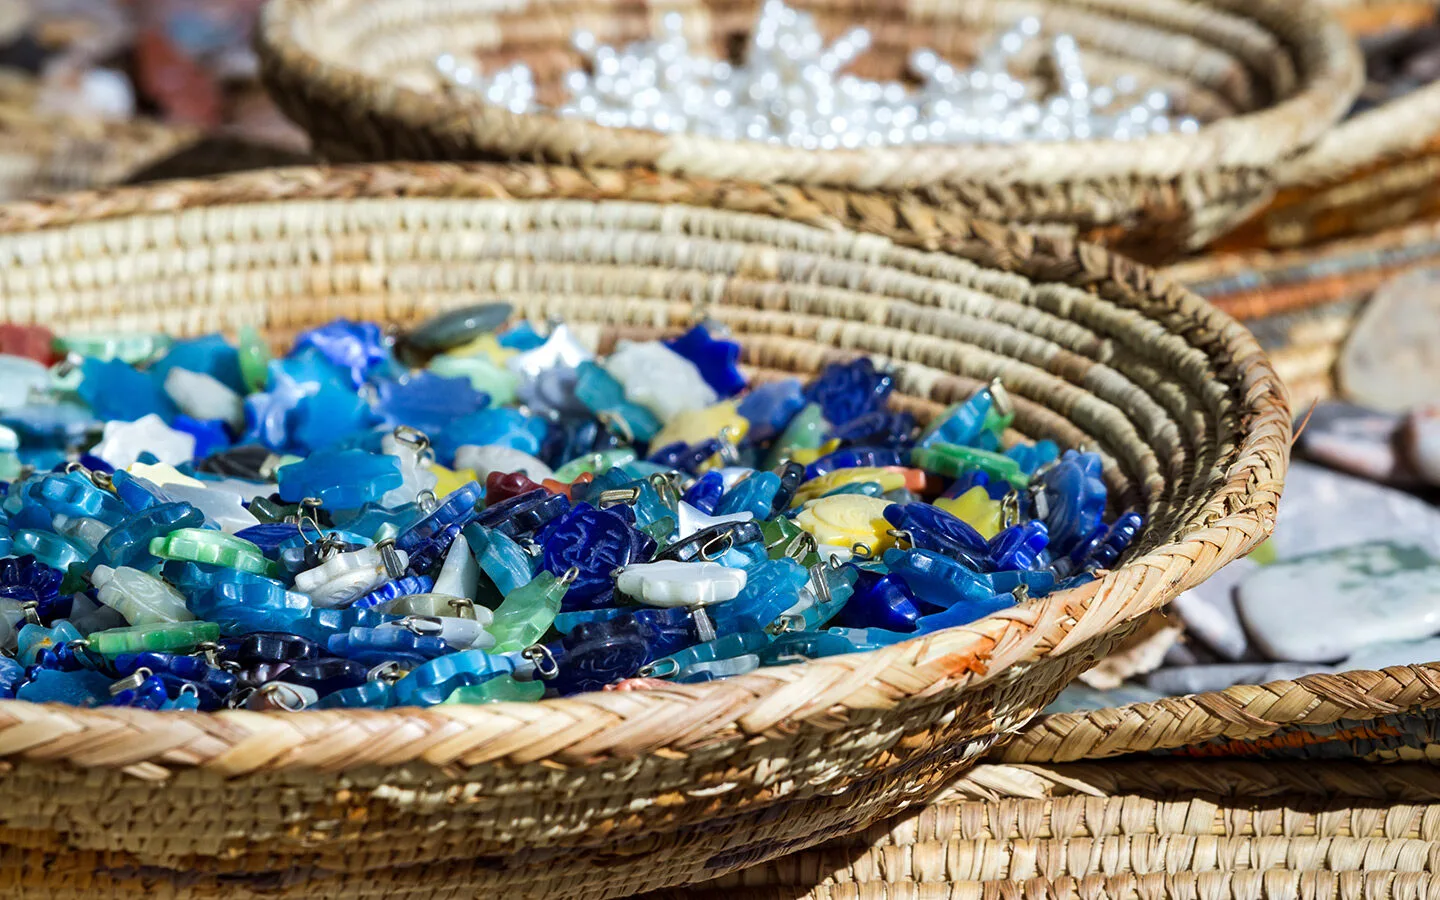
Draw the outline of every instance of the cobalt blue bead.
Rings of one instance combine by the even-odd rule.
[[[798,379],[790,378],[757,386],[737,402],[737,413],[749,421],[748,439],[758,441],[768,441],[778,436],[805,404],[803,385]]]
[[[286,541],[302,536],[299,526],[293,523],[276,522],[256,525],[235,532],[235,536],[253,543],[268,555],[278,552]]]
[[[978,571],[990,568],[990,549],[984,537],[965,521],[938,507],[923,503],[896,504],[885,507],[883,514],[886,520],[896,529],[908,532],[911,544],[920,549],[936,551],[965,563]]]
[[[1023,585],[1030,597],[1041,597],[1051,592],[1055,587],[1057,579],[1054,573],[1048,569],[1036,570],[1012,570],[993,573],[991,577],[992,585],[997,594],[1011,593]]]
[[[318,497],[327,508],[342,509],[361,507],[364,503],[378,501],[386,492],[402,486],[399,458],[383,454],[373,454],[357,450],[317,452],[298,462],[280,467],[276,473],[281,500],[290,503],[296,503],[308,497]]]
[[[6,656],[0,656],[0,697],[13,699],[20,685],[24,682],[26,675],[25,667],[15,660]]]
[[[869,358],[861,358],[850,362],[829,364],[805,390],[805,400],[819,405],[826,420],[839,427],[863,415],[882,410],[893,388],[893,377],[877,370]]]
[[[805,466],[793,461],[789,461],[779,467],[777,474],[780,479],[780,484],[775,497],[772,508],[774,513],[780,513],[788,510],[800,485],[805,481]]]
[[[172,368],[180,368],[212,377],[243,396],[247,391],[241,374],[238,351],[222,335],[212,334],[204,336],[174,341],[161,358],[150,369],[162,384]]]
[[[200,420],[178,413],[170,424],[173,429],[192,435],[195,439],[194,458],[200,459],[227,448],[231,445],[231,437],[226,423],[220,420]]]
[[[1098,455],[1067,450],[1059,462],[1039,476],[1047,509],[1043,520],[1049,529],[1051,546],[1056,553],[1068,554],[1078,542],[1089,536],[1101,522],[1107,498],[1107,491],[1102,478],[1102,463]]]
[[[296,337],[291,353],[292,357],[311,347],[332,365],[345,372],[351,387],[359,388],[371,371],[383,366],[389,357],[383,332],[378,324],[367,322],[351,322],[341,319],[301,333]]]
[[[311,687],[321,696],[343,689],[358,687],[366,683],[370,667],[355,660],[332,657],[294,661],[277,679],[288,683]]]
[[[313,659],[319,656],[321,647],[317,642],[295,634],[275,632],[255,632],[238,637],[221,639],[220,659],[237,662],[246,667],[259,663],[289,662]]]
[[[435,572],[442,565],[452,545],[464,528],[461,524],[449,524],[439,533],[420,543],[410,553],[408,568],[415,573],[428,574]]]
[[[398,534],[396,538],[396,548],[412,555],[422,547],[442,538],[444,532],[453,527],[461,528],[480,517],[477,507],[483,502],[484,490],[478,483],[470,481],[449,494],[429,513],[408,528]],[[453,543],[453,535],[449,540]]]
[[[1016,461],[1025,473],[1033,475],[1038,469],[1055,461],[1059,458],[1059,447],[1054,441],[1042,440],[1032,444],[1019,443],[1006,450],[1005,455]]]
[[[689,445],[680,442],[669,444],[652,453],[648,461],[668,468],[675,469],[692,474],[696,473],[700,467],[722,448],[722,443],[717,439],[709,439]]]
[[[1113,567],[1122,553],[1131,545],[1143,524],[1143,516],[1133,511],[1124,513],[1107,529],[1098,545],[1082,563],[1083,568],[1096,569],[1108,569]]]
[[[543,569],[558,577],[574,567],[579,573],[565,594],[563,608],[569,610],[608,606],[614,591],[613,571],[630,563],[648,561],[655,548],[654,540],[633,527],[627,508],[623,506],[602,510],[587,503],[578,503],[566,514],[547,525],[538,538],[542,548],[541,564]]]
[[[401,596],[429,593],[433,590],[434,580],[426,575],[408,575],[388,582],[356,600],[349,607],[353,609],[367,609],[382,605]]]
[[[917,599],[928,605],[948,608],[958,603],[988,600],[995,592],[988,577],[969,569],[960,563],[936,552],[916,549],[905,551],[892,549],[885,552],[884,562],[891,572],[901,578]]]
[[[0,559],[0,598],[22,604],[33,603],[43,606],[52,603],[58,598],[60,585],[65,573],[39,562],[34,556],[25,555]]]
[[[370,629],[356,628],[344,634],[331,636],[327,643],[327,649],[332,655],[353,659],[366,665],[373,666],[393,659],[398,660],[407,655],[419,658],[421,662],[450,652],[452,648],[441,637],[417,634],[404,627],[384,627]]]
[[[1013,596],[1008,593],[1000,593],[953,604],[945,610],[920,617],[916,624],[916,634],[927,634],[947,628],[970,624],[992,613],[1013,607],[1015,603]]]
[[[864,628],[878,628],[899,632],[913,632],[920,614],[913,595],[903,580],[895,575],[858,568],[858,575],[851,600],[842,607],[833,624],[841,627]]]
[[[1030,570],[1046,564],[1044,553],[1049,543],[1048,530],[1043,522],[1033,520],[1017,524],[1003,530],[989,541],[989,554],[996,568],[1002,570]]]
[[[701,476],[694,483],[685,493],[682,499],[706,515],[713,515],[724,492],[724,478],[719,471],[710,471]]]
[[[569,501],[564,495],[551,493],[541,488],[516,496],[484,509],[475,521],[481,526],[499,532],[512,539],[534,533],[567,512],[570,507]]]
[[[442,433],[452,422],[484,409],[489,403],[488,395],[475,389],[468,378],[440,376],[428,371],[422,371],[398,380],[381,381],[375,384],[377,399],[373,408],[382,416],[385,427],[409,426],[429,435]]]
[[[666,346],[695,365],[704,380],[722,398],[733,396],[745,388],[746,382],[738,367],[741,348],[738,343],[713,337],[703,324],[698,324],[679,337],[665,342]]]
[[[916,425],[914,416],[907,412],[881,410],[859,416],[833,430],[830,437],[848,445],[864,445],[908,449],[912,443]]]
[[[117,707],[126,707],[150,710],[159,710],[169,698],[168,688],[160,677],[152,675],[137,687],[123,690],[113,696],[105,705]]]
[[[836,450],[817,459],[805,468],[805,479],[810,480],[840,469],[862,467],[884,467],[905,466],[907,462],[906,456],[893,448],[883,447],[850,447]]]
[[[646,660],[648,648],[639,623],[631,616],[621,616],[611,620],[581,624],[557,642],[546,645],[558,668],[556,677],[548,681],[547,687],[562,696],[602,689],[606,685],[634,676]]]
[[[692,612],[684,607],[639,609],[630,614],[635,621],[646,647],[646,663],[669,655],[700,641]]]

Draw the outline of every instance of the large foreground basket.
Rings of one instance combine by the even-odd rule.
[[[1117,708],[1042,716],[1014,741],[946,787],[933,803],[799,854],[717,880],[684,895],[690,900],[736,896],[817,900],[937,900],[941,898],[1123,898],[1246,900],[1277,897],[1418,900],[1440,894],[1440,743],[1440,663],[1311,676]]]
[[[1092,584],[881,652],[832,658],[713,683],[525,704],[354,712],[166,714],[0,702],[0,882],[6,897],[430,898],[488,896],[605,898],[713,877],[856,830],[930,796],[1004,736],[1020,727],[1145,614],[1250,548],[1271,528],[1290,434],[1283,390],[1248,332],[1186,291],[1094,246],[1035,237],[866,196],[563,169],[435,166],[267,172],[0,207],[0,317],[60,329],[146,328],[186,334],[255,324],[277,340],[339,315],[404,324],[459,304],[504,297],[528,317],[560,316],[600,345],[678,330],[705,314],[734,330],[753,378],[812,373],[829,361],[866,354],[895,367],[900,404],[925,416],[998,376],[1016,398],[1018,430],[1097,449],[1118,502],[1145,510],[1150,522],[1124,565]],[[923,222],[940,253],[916,249],[907,222]]]
[[[576,28],[590,29],[603,43],[626,43],[652,35],[666,12],[684,12],[692,45],[726,57],[744,40],[760,2],[709,0],[455,0],[440,4],[406,0],[276,0],[267,7],[258,34],[263,73],[279,106],[311,134],[318,152],[332,160],[515,158],[601,166],[638,165],[681,174],[890,191],[925,189],[931,203],[959,205],[984,218],[1025,223],[1110,242],[1136,258],[1158,260],[1207,243],[1259,207],[1271,195],[1277,166],[1315,141],[1341,117],[1360,88],[1360,58],[1339,24],[1308,0],[1043,0],[1022,4],[991,0],[969,2],[796,0],[831,37],[856,24],[870,28],[875,43],[856,67],[866,77],[901,78],[911,51],[925,45],[953,59],[971,59],[987,40],[1025,14],[1039,15],[1047,31],[1074,34],[1094,77],[1103,79],[1124,72],[1171,93],[1182,108],[1212,122],[1194,135],[1157,135],[1139,141],[898,148],[823,152],[600,126],[543,112],[520,115],[443,87],[433,62],[441,52],[473,53],[487,70],[521,59],[534,70],[542,102],[559,99],[563,74],[581,63],[569,42]]]

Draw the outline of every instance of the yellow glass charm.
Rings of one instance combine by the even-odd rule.
[[[1002,504],[998,501],[990,498],[984,487],[976,486],[957,498],[940,498],[935,501],[935,506],[952,514],[968,523],[988,541],[996,536],[1003,528]]]

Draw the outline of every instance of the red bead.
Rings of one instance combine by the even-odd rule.
[[[50,330],[42,326],[30,325],[0,324],[0,353],[30,358],[38,361],[47,366],[51,365],[58,360],[53,348],[54,336]]]
[[[485,500],[488,507],[517,496],[543,487],[529,478],[522,472],[504,473],[492,472],[486,477],[485,488]]]

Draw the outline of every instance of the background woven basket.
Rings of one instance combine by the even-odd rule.
[[[1375,289],[1409,269],[1440,264],[1440,218],[1432,218],[1366,235],[1327,242],[1318,246],[1282,251],[1261,251],[1210,255],[1169,267],[1166,273],[1243,322],[1253,331],[1288,387],[1294,407],[1299,411],[1315,400],[1333,397],[1337,391],[1335,367],[1354,322]]]
[[[0,68],[0,200],[105,186],[121,182],[135,172],[199,138],[197,131],[146,120],[106,121],[36,113],[36,82],[28,73]]]
[[[650,35],[666,12],[685,12],[691,43],[728,56],[753,22],[759,0],[578,0],[460,0],[422,5],[405,0],[275,0],[265,10],[258,36],[263,75],[281,107],[310,133],[321,156],[334,160],[519,158],[602,166],[640,165],[674,173],[891,191],[925,188],[929,202],[962,206],[984,218],[1025,223],[1105,241],[1140,259],[1159,260],[1202,245],[1251,213],[1269,197],[1276,165],[1308,146],[1341,117],[1361,86],[1360,59],[1341,27],[1309,0],[1072,0],[937,2],[929,0],[796,0],[831,37],[856,23],[871,28],[875,44],[855,67],[862,76],[900,77],[911,49],[926,45],[953,59],[970,59],[991,36],[1025,14],[1038,14],[1048,30],[1074,34],[1095,78],[1130,72],[1144,84],[1170,90],[1181,107],[1213,122],[1195,135],[1159,135],[1137,141],[901,148],[820,153],[760,144],[610,128],[544,113],[518,115],[486,104],[470,93],[444,91],[432,62],[440,52],[475,53],[488,69],[522,59],[535,71],[542,102],[556,99],[562,74],[580,62],[568,43],[575,28],[589,29],[604,43],[624,43]]]
[[[183,334],[255,324],[277,339],[338,315],[403,323],[476,298],[505,297],[530,316],[560,316],[603,344],[683,328],[701,311],[734,329],[752,377],[814,372],[826,362],[865,353],[896,366],[898,403],[925,416],[999,375],[1016,398],[1019,430],[1097,448],[1117,502],[1147,510],[1150,521],[1127,563],[1091,585],[886,650],[767,670],[720,682],[525,704],[387,711],[165,715],[0,702],[0,881],[9,897],[209,897],[456,896],[500,888],[519,896],[601,898],[713,877],[859,828],[934,793],[1004,735],[1018,728],[1146,614],[1258,542],[1271,527],[1290,435],[1283,390],[1247,331],[1182,289],[1096,247],[1028,235],[870,196],[563,169],[434,166],[267,172],[0,207],[0,316],[57,328],[146,328]],[[920,222],[945,254],[907,249]]]
[[[1279,168],[1280,192],[1259,214],[1214,244],[1215,252],[1287,249],[1376,232],[1440,214],[1440,84],[1428,84],[1387,103],[1353,115],[1324,134],[1314,145]],[[1349,31],[1359,37],[1435,22],[1439,2],[1337,3],[1335,7]]]
[[[738,896],[795,900],[939,900],[945,898],[1273,898],[1396,900],[1433,897],[1440,887],[1440,772],[1435,737],[1440,705],[1440,664],[1312,676],[1112,709],[1041,717],[1014,741],[946,787],[934,801],[851,836],[685,891],[687,900]],[[679,892],[659,892],[646,900],[680,896]]]

